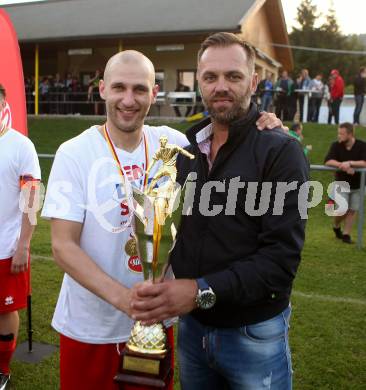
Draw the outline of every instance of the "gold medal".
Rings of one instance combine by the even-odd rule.
[[[125,247],[125,251],[127,255],[131,257],[136,256],[138,256],[137,247],[137,242],[135,237],[131,236],[131,238],[126,242]]]

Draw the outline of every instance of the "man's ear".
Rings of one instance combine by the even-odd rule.
[[[251,84],[251,89],[252,93],[255,93],[256,89],[257,91],[258,81],[258,74],[256,73],[254,73],[252,77]]]
[[[160,88],[158,84],[155,84],[155,85],[152,90],[152,103],[153,105],[156,101],[157,95],[159,91]]]
[[[106,100],[105,93],[105,83],[103,79],[102,79],[100,80],[99,81],[99,93],[102,99],[105,100]]]

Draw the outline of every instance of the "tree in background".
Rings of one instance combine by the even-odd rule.
[[[347,36],[342,34],[338,23],[333,5],[329,9],[323,24],[317,27],[317,22],[320,16],[316,7],[311,0],[303,0],[300,4],[297,10],[297,20],[299,28],[294,27],[289,37],[292,45],[319,48],[324,48],[340,50],[364,51],[365,47],[357,37],[356,35]],[[365,57],[351,54],[342,54],[300,50],[294,49],[293,52],[295,67],[295,74],[298,74],[301,69],[307,68],[313,78],[317,72],[323,73],[325,80],[332,69],[338,69],[345,79],[347,84],[351,84],[360,67],[365,65]]]

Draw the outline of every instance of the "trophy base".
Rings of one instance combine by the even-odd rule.
[[[114,378],[114,381],[118,383],[122,390],[125,383],[147,386],[152,388],[167,389],[170,381],[173,374],[173,370],[171,366],[171,355],[172,351],[170,347],[168,347],[167,352],[163,355],[149,355],[131,351],[125,347],[121,354],[120,370]]]

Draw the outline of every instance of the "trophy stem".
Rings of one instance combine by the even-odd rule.
[[[158,260],[159,248],[161,239],[162,231],[161,226],[159,223],[157,215],[157,206],[155,205],[154,225],[153,230],[153,257],[152,261],[153,279],[153,283],[155,283],[156,272],[158,264]]]

